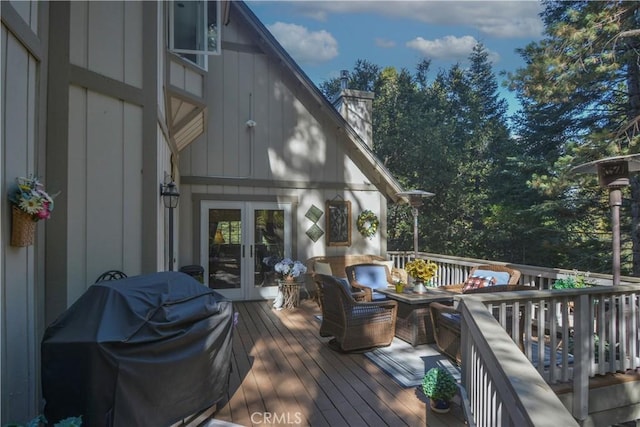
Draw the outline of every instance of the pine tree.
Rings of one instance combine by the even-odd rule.
[[[634,2],[544,1],[543,19],[547,35],[540,43],[532,43],[519,52],[528,65],[511,76],[511,82],[524,107],[518,124],[524,155],[522,160],[530,165],[532,185],[545,197],[536,206],[541,218],[548,217],[547,226],[578,254],[588,253],[592,256],[571,258],[574,267],[592,270],[609,269],[611,264],[593,261],[610,258],[605,255],[610,252],[610,228],[606,219],[607,199],[603,190],[598,188],[595,177],[575,177],[568,174],[572,167],[585,162],[615,155],[637,153],[639,137],[636,124],[640,115],[639,88],[640,65],[639,54],[640,40],[638,30],[640,3]],[[631,213],[627,212],[627,218],[632,217],[633,274],[640,274],[640,231],[638,220],[640,196],[640,181],[634,177],[631,184]],[[572,253],[568,246],[565,254]]]

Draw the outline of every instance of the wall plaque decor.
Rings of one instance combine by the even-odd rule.
[[[349,201],[339,200],[328,200],[326,203],[326,238],[327,246],[351,246],[351,204]]]
[[[317,224],[313,224],[306,232],[306,235],[314,242],[315,242],[321,238],[324,233],[324,232]]]
[[[308,210],[304,216],[316,224],[323,214],[323,211],[319,208],[314,205],[312,205]]]

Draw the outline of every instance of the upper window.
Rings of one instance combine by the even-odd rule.
[[[207,66],[207,55],[220,54],[220,45],[221,41],[220,32],[220,1],[206,0],[185,0],[181,1],[172,1],[170,7],[170,22],[169,49],[206,70]]]

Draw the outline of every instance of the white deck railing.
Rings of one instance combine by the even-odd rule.
[[[553,391],[519,349],[517,345],[491,314],[484,303],[472,297],[468,300],[464,299],[458,306],[462,316],[462,381],[463,389],[466,393],[466,403],[470,425],[487,426],[577,426],[578,424]]]
[[[576,271],[495,262],[430,254],[419,252],[418,256],[436,262],[439,266],[436,284],[443,285],[463,282],[472,266],[489,263],[504,265],[522,272],[520,283],[532,286],[537,290],[456,296],[456,303],[462,315],[463,386],[467,393],[473,420],[477,425],[546,425],[544,418],[553,413],[552,425],[570,425],[560,421],[558,417],[572,416],[571,420],[585,420],[589,413],[589,379],[595,375],[640,369],[640,278],[622,277],[622,285],[612,287],[612,275],[589,274],[589,281],[600,286],[581,289],[549,290],[556,279],[574,275]],[[567,411],[547,384],[569,383],[573,391],[572,414]],[[412,253],[389,253],[398,268],[413,257]]]
[[[477,265],[488,264],[502,265],[521,271],[520,284],[534,286],[540,289],[550,289],[555,280],[578,274],[587,276],[590,283],[598,285],[612,285],[613,281],[612,275],[556,268],[551,268],[484,260],[471,258],[466,258],[419,252],[417,258],[423,258],[435,262],[438,266],[438,271],[436,276],[433,280],[435,284],[439,286],[463,282],[472,268]],[[389,251],[386,255],[394,262],[396,267],[401,268],[410,260],[414,258],[414,252]],[[622,276],[621,280],[623,284],[635,283],[640,284],[640,277]]]

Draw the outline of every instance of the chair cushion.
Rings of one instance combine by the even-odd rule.
[[[332,276],[333,275],[331,265],[330,263],[319,262],[315,262],[314,265],[314,269],[315,273],[320,274]]]
[[[385,265],[390,273],[391,271],[392,273],[394,266],[394,262],[393,260],[383,261],[375,260],[371,262],[374,264],[383,265]]]
[[[389,299],[387,297],[387,296],[381,293],[374,291],[372,293],[372,301],[381,301]]]
[[[351,294],[353,292],[350,284],[348,280],[345,278],[333,277],[340,283],[341,283],[347,292],[349,294]]]
[[[496,285],[497,281],[496,277],[488,276],[484,277],[482,276],[478,276],[474,275],[467,278],[464,283],[462,292],[464,293],[470,290],[492,286]]]
[[[496,279],[495,284],[499,285],[504,284],[508,284],[511,275],[507,272],[487,270],[483,270],[479,269],[474,272],[472,276],[483,277],[492,277]]]
[[[385,309],[378,307],[369,307],[367,310],[363,310],[356,308],[352,309],[350,318],[353,320],[361,320],[370,321],[372,317],[376,315],[385,313]]]
[[[364,265],[362,266],[355,266],[354,271],[354,277],[357,282],[362,285],[374,289],[386,289],[389,285],[387,281],[387,270],[384,265]]]
[[[459,313],[455,313],[445,312],[441,314],[443,318],[453,323],[458,324],[461,322],[460,315]]]

